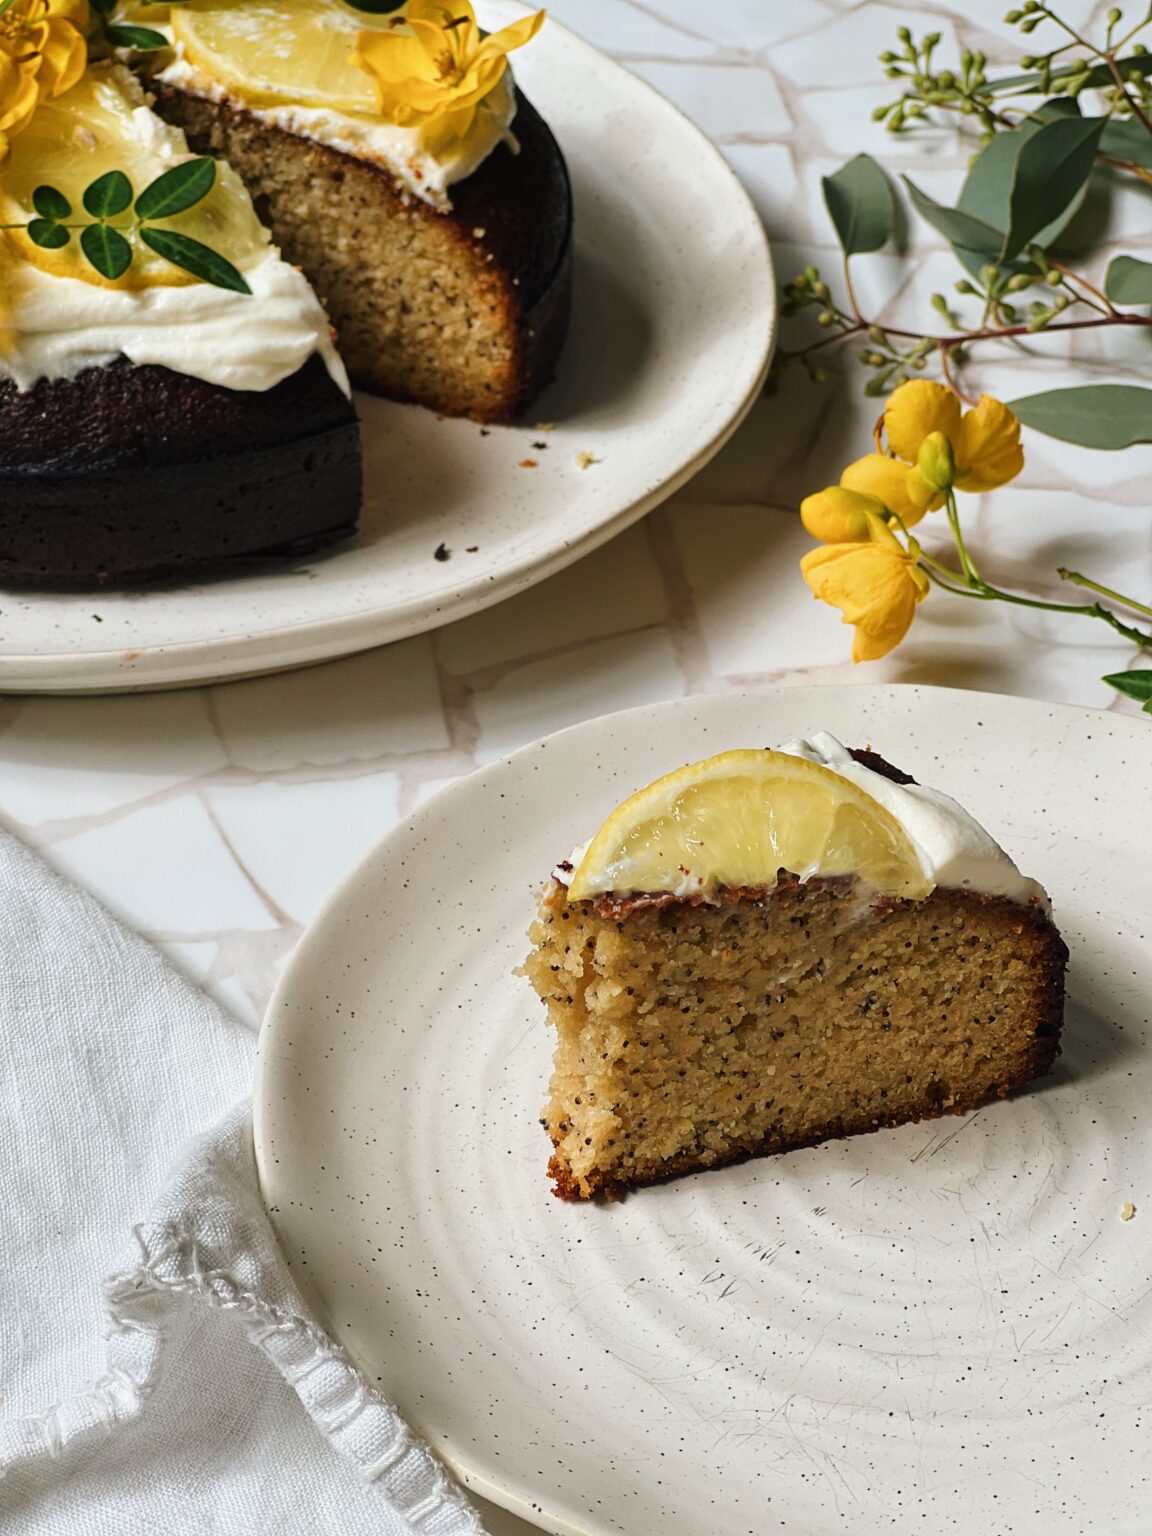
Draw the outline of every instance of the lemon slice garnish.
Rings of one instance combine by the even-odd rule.
[[[74,212],[65,224],[89,221],[83,210],[83,190],[108,170],[119,169],[129,177],[136,195],[171,166],[196,157],[181,147],[181,139],[149,111],[133,79],[117,64],[95,64],[73,88],[57,99],[43,98],[30,124],[12,141],[11,156],[0,172],[0,224],[26,222],[34,217],[33,192],[45,184],[62,192]],[[199,203],[172,218],[152,221],[152,228],[175,230],[213,248],[242,271],[264,256],[270,242],[236,173],[221,162],[213,188]],[[76,231],[68,245],[58,249],[41,249],[21,230],[9,230],[8,238],[16,255],[53,275],[80,279],[91,284],[124,289],[191,284],[199,280],[156,254],[135,240],[133,261],[121,278],[109,282],[82,255]],[[130,209],[110,223],[128,234],[134,221]]]
[[[577,901],[608,893],[667,893],[711,895],[719,887],[772,887],[781,868],[801,877],[853,875],[882,892],[920,900],[932,890],[913,845],[894,815],[864,791],[824,766],[773,750],[732,750],[679,769],[655,781],[621,804],[608,818],[585,851],[569,884],[569,898]]]
[[[325,0],[249,0],[241,6],[233,0],[194,0],[190,4],[172,6],[170,18],[173,36],[188,64],[212,77],[248,104],[258,106],[285,104],[365,114],[377,112],[377,96],[370,75],[349,61],[359,32],[373,24],[373,18]]]

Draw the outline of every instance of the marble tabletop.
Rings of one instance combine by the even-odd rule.
[[[796,564],[810,544],[794,513],[799,499],[867,448],[875,404],[860,394],[861,369],[845,384],[810,385],[794,372],[779,396],[761,401],[729,447],[670,503],[575,567],[511,601],[434,633],[310,670],[185,692],[117,697],[0,699],[0,819],[169,954],[178,966],[253,1029],[290,951],[321,902],[366,849],[415,805],[462,775],[551,730],[631,704],[764,682],[928,682],[1134,712],[1098,679],[1133,664],[1134,650],[1102,626],[933,594],[904,645],[884,662],[852,667],[850,630],[806,592]],[[651,82],[712,135],[747,186],[769,230],[782,280],[813,260],[832,274],[838,261],[819,181],[861,148],[885,155],[937,197],[956,193],[968,150],[948,129],[896,140],[869,121],[869,109],[890,92],[874,57],[916,13],[878,0],[723,0],[552,0],[551,12]],[[974,550],[992,572],[1037,592],[1058,564],[1078,565],[1136,592],[1152,592],[1152,524],[1147,505],[1152,448],[1096,454],[1028,433],[1025,473],[972,515]],[[936,238],[923,239],[911,260],[883,254],[857,260],[860,295],[887,318],[925,315],[925,295],[951,286],[958,269]],[[1021,49],[1000,22],[1006,0],[936,1],[931,25],[1012,65]],[[1055,338],[992,361],[981,381],[1010,398],[1070,377],[1065,348]],[[1129,338],[1120,345],[1084,344],[1075,367],[1087,377],[1122,377],[1144,361]],[[1108,228],[1129,250],[1152,244],[1144,198],[1115,203]],[[1088,0],[1062,0],[1062,12],[1076,22],[1107,9]],[[493,1516],[493,1530],[529,1529]]]

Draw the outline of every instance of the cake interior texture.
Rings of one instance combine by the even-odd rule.
[[[521,413],[552,376],[567,324],[570,280],[570,194],[563,159],[545,123],[521,96],[515,123],[519,154],[501,144],[474,174],[452,188],[452,213],[440,212],[398,187],[389,174],[367,162],[269,125],[238,108],[157,86],[156,111],[185,130],[192,149],[225,158],[242,177],[259,213],[287,260],[302,269],[325,304],[353,383],[376,393],[480,420],[504,420]]]
[[[773,891],[723,892],[717,905],[603,900],[569,903],[564,886],[553,880],[541,904],[526,973],[548,1009],[558,1040],[545,1124],[555,1147],[549,1171],[561,1197],[586,1198],[737,1160],[972,1107],[1008,1092],[1047,1069],[1059,1051],[1066,950],[1043,911],[1000,898],[938,888],[922,902],[883,898],[851,878],[802,883],[782,872]]]

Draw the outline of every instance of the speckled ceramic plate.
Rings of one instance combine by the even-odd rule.
[[[997,696],[908,687],[850,687],[714,695],[607,716],[534,744],[424,804],[368,857],[325,908],[297,950],[263,1027],[257,1086],[257,1149],[267,1202],[293,1267],[352,1354],[469,1485],[555,1532],[600,1536],[830,1536],[959,1532],[1022,1536],[1147,1536],[1151,1503],[1148,1412],[1152,1394],[1152,1049],[1151,725],[1145,721]],[[1049,888],[1072,955],[1065,1053],[1050,1077],[1018,1096],[971,1114],[851,1139],[655,1187],[608,1207],[568,1205],[550,1196],[540,1123],[552,1048],[538,1001],[515,975],[536,891],[552,865],[626,794],[665,769],[729,746],[766,744],[821,728],[877,748],[922,780],[956,793]]]
[[[490,429],[366,397],[360,403],[367,472],[366,505],[358,538],[304,564],[173,590],[84,596],[0,594],[0,690],[58,692],[166,687],[276,670],[345,654],[438,626],[512,595],[590,551],[669,495],[718,450],[753,403],[765,375],[774,329],[776,295],[766,240],[751,202],[718,152],[692,124],[652,89],[550,19],[536,41],[516,57],[517,76],[552,126],[567,156],[577,205],[574,319],[555,383],[535,406],[529,425]],[[513,0],[481,0],[479,17],[495,28],[523,11]],[[582,469],[581,454],[598,461]]]

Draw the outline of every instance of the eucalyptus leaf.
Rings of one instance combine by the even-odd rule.
[[[1152,712],[1149,708],[1152,703],[1152,669],[1126,671],[1105,676],[1102,680],[1127,696],[1144,703],[1145,709]]]
[[[140,230],[140,239],[150,248],[170,263],[215,286],[250,295],[251,289],[239,271],[221,255],[203,243],[172,230],[145,227]]]
[[[845,256],[880,250],[894,234],[895,193],[887,177],[874,160],[866,154],[859,154],[831,176],[822,178],[824,199]]]
[[[981,267],[999,260],[1004,241],[1003,233],[979,218],[959,209],[951,209],[937,203],[905,176],[903,178],[913,205],[923,218],[947,238],[959,257],[969,269],[978,272]]]
[[[1018,155],[1009,198],[1009,215],[1002,259],[1011,260],[1030,242],[1042,243],[1041,236],[1048,238],[1048,229],[1061,227],[1061,221],[1071,216],[1071,204],[1082,194],[1091,175],[1104,123],[1102,118],[1056,118],[1025,138]]]
[[[1118,256],[1110,262],[1105,276],[1104,290],[1108,298],[1115,302],[1125,304],[1141,304],[1152,303],[1152,264],[1127,256]]]
[[[101,275],[110,280],[116,280],[127,270],[132,260],[132,248],[124,236],[114,229],[104,224],[94,224],[85,228],[80,235],[81,248],[86,258]]]
[[[36,213],[46,220],[56,221],[69,217],[72,211],[71,205],[66,197],[56,188],[46,185],[42,185],[33,190],[32,201]]]
[[[128,177],[121,170],[110,170],[94,180],[84,191],[83,204],[86,211],[95,218],[104,218],[114,216],[124,212],[132,203],[133,189]]]
[[[157,51],[171,46],[170,40],[163,34],[152,29],[126,24],[115,24],[106,26],[104,36],[113,47],[127,49],[138,52]]]
[[[1049,436],[1087,447],[1106,450],[1118,450],[1139,442],[1152,442],[1152,389],[1131,385],[1088,385],[1048,391],[1009,402],[1009,407],[1024,424]]]
[[[71,237],[69,231],[52,220],[37,218],[30,221],[27,227],[27,233],[34,244],[43,249],[60,249],[67,245]]]
[[[1112,119],[1105,124],[1100,143],[1100,153],[1111,158],[1147,167],[1152,167],[1152,135],[1138,119]]]
[[[151,220],[170,217],[186,210],[201,200],[211,189],[215,182],[217,171],[216,162],[209,156],[180,163],[161,174],[142,191],[136,201],[135,210],[140,219]]]

